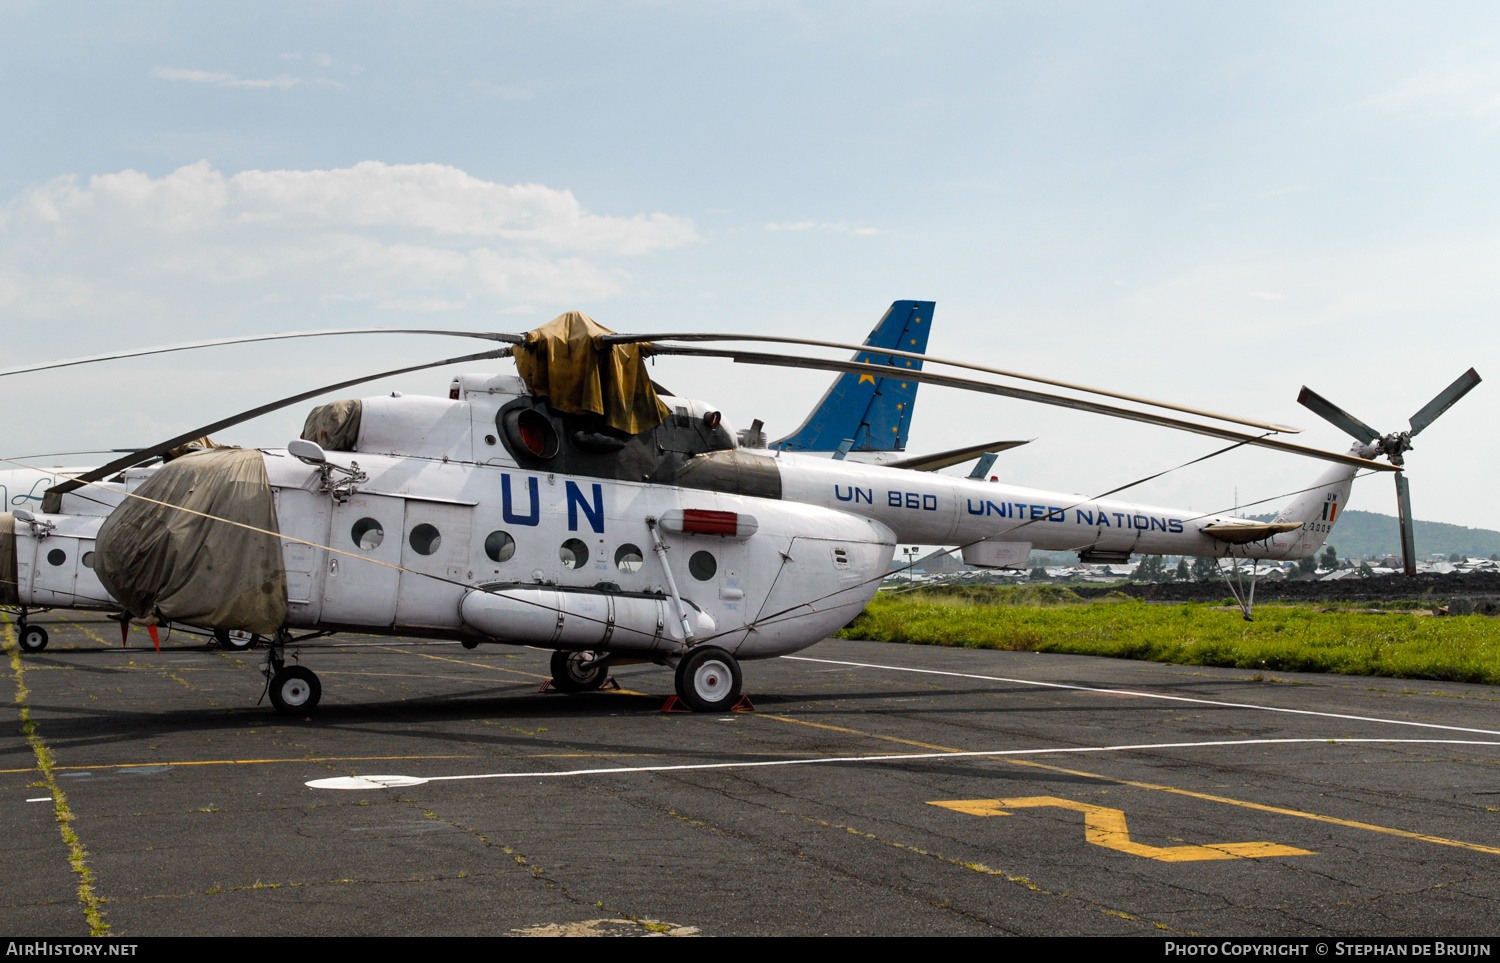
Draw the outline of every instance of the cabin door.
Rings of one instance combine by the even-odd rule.
[[[325,623],[378,626],[389,626],[395,621],[397,593],[402,552],[405,505],[402,498],[361,493],[353,496],[343,504],[334,506],[328,544],[343,554],[327,553],[321,621]]]
[[[473,575],[470,557],[470,530],[473,524],[473,507],[465,505],[408,499],[405,506],[405,525],[401,548],[400,588],[396,604],[396,621],[399,625],[456,628],[460,623],[459,604]]]

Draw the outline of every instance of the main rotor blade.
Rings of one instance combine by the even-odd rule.
[[[1029,443],[1030,439],[1024,440],[1006,440],[977,445],[971,445],[956,449],[884,463],[882,467],[907,469],[919,471],[934,471],[970,460],[987,453],[999,453]]]
[[[1056,395],[912,369],[901,369],[900,376],[905,379],[1062,407],[1196,433],[1376,471],[1399,471],[1397,467],[1370,460],[1275,440],[1228,429]],[[742,363],[860,373],[871,373],[881,377],[891,377],[891,368],[882,365],[750,352],[657,345],[653,348],[654,354],[723,358]]]
[[[1368,444],[1380,437],[1380,433],[1304,385],[1298,397],[1298,402],[1364,444]]]
[[[236,337],[160,346],[9,368],[0,370],[0,377],[24,373],[120,359],[176,352],[216,346],[278,340],[330,336],[373,334],[411,334],[464,337],[509,343],[522,343],[525,335],[438,329],[357,328],[353,329],[333,329]]]
[[[1405,574],[1412,577],[1417,574],[1415,545],[1414,540],[1414,524],[1410,505],[1409,482],[1404,473],[1399,473],[1395,478],[1398,506],[1398,518],[1400,530],[1400,537]]]
[[[22,461],[34,459],[89,454],[110,454],[133,451],[135,449],[125,448],[82,450],[16,455],[1,459],[0,461]],[[40,468],[36,470],[47,471],[50,469]]]
[[[497,350],[404,367],[356,378],[302,392],[187,431],[155,445],[133,452],[48,490],[48,494],[64,494],[123,470],[150,460],[186,443],[247,421],[259,416],[326,393],[391,376],[447,365],[509,356],[511,348],[502,348]]]
[[[697,333],[669,334],[615,334],[603,336],[600,341],[607,344],[630,343],[644,341],[748,341],[802,345],[849,350],[869,355],[881,355],[931,362],[1114,398],[1122,400],[1283,433],[1300,433],[1303,429],[1263,422],[1077,384],[913,352],[871,346],[767,335]],[[892,377],[891,366],[886,366],[886,377]],[[904,375],[914,369],[895,369]]]
[[[1483,380],[1472,367],[1441,392],[1410,419],[1410,435],[1415,436]]]

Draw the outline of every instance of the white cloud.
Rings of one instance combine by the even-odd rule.
[[[1475,57],[1466,52],[1455,52],[1446,56],[1439,62],[1415,73],[1382,94],[1369,100],[1370,105],[1395,112],[1421,112],[1445,119],[1462,117],[1473,118],[1487,118],[1500,114],[1500,59],[1493,57]]]
[[[156,78],[170,81],[203,84],[232,88],[288,89],[303,83],[303,79],[287,74],[280,74],[273,78],[251,79],[243,79],[226,72],[214,72],[191,69],[158,67],[151,70],[151,75]],[[335,86],[343,87],[335,82],[327,82]]]
[[[819,230],[850,234],[857,236],[870,236],[882,233],[879,229],[871,227],[852,225],[845,221],[833,222],[820,222],[809,220],[799,221],[773,222],[765,224],[765,229],[774,232],[788,231],[795,232],[814,230]]]
[[[470,83],[471,89],[477,94],[483,97],[512,101],[527,101],[534,100],[538,93],[531,87],[526,85],[513,83],[497,84],[492,82],[475,80]]]
[[[465,306],[496,310],[515,302],[571,303],[617,294],[630,276],[610,259],[644,256],[699,240],[692,221],[660,213],[615,217],[589,213],[571,192],[534,184],[507,185],[476,178],[457,168],[437,164],[393,165],[370,161],[335,170],[249,170],[229,177],[202,160],[157,178],[132,169],[80,179],[66,176],[16,195],[0,211],[0,306],[13,317],[53,319],[144,313],[190,315],[203,304],[264,305],[348,303],[410,311],[451,311]]]
[[[192,69],[170,68],[156,67],[151,72],[152,76],[161,79],[172,81],[195,83],[220,84],[234,79],[232,74],[221,72],[211,72]]]
[[[233,79],[220,84],[226,87],[251,88],[270,88],[287,89],[304,82],[299,78],[284,74],[272,78],[264,79]]]

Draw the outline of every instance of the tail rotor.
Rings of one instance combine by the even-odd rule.
[[[1386,457],[1393,466],[1404,467],[1404,454],[1413,448],[1411,440],[1481,382],[1481,377],[1471,368],[1410,417],[1409,430],[1382,434],[1304,385],[1297,401],[1356,439],[1363,448],[1357,453],[1363,458]],[[1404,570],[1407,575],[1417,574],[1413,518],[1411,511],[1409,483],[1404,471],[1395,475],[1397,502]]]

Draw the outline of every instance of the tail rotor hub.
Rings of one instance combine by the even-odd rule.
[[[1404,462],[1403,456],[1406,451],[1412,450],[1411,435],[1410,431],[1388,433],[1377,442],[1381,452],[1386,455],[1393,465],[1401,466]]]

